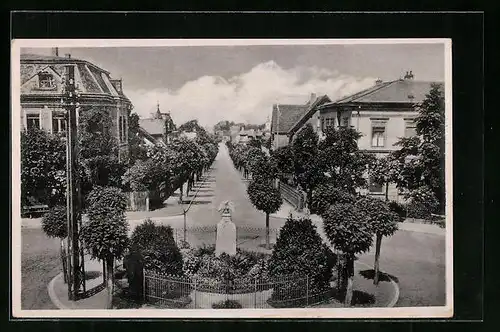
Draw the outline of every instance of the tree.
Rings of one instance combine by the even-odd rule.
[[[251,174],[252,172],[253,174],[253,166],[261,159],[266,157],[265,153],[259,148],[249,146],[246,155],[245,166]]]
[[[46,204],[50,207],[58,205],[63,205],[65,202],[66,180],[66,150],[64,142],[59,136],[53,135],[45,131],[35,129],[21,132],[21,201],[24,206],[36,204]]]
[[[379,199],[366,196],[356,202],[356,207],[367,216],[369,224],[376,236],[376,247],[374,267],[374,284],[378,286],[379,278],[379,262],[382,237],[388,237],[393,235],[397,231],[398,227],[397,223],[399,218],[397,214],[391,211],[387,203]]]
[[[196,131],[198,133],[203,132],[201,133],[205,133],[206,131],[204,128],[199,125],[198,120],[195,119],[193,120],[188,121],[180,126],[178,130],[181,132],[183,131],[190,132]]]
[[[126,198],[119,188],[95,186],[93,190],[87,196],[88,207],[86,212],[88,220],[83,223],[81,231],[81,235],[86,248],[90,252],[91,256],[104,261],[106,266],[106,273],[108,297],[108,307],[111,308],[112,302],[114,270],[114,259],[123,257],[125,251],[128,245],[128,223],[125,217],[126,207],[127,203]]]
[[[312,197],[312,193],[315,187],[324,180],[324,175],[319,163],[318,154],[318,136],[314,131],[311,125],[308,124],[300,130],[293,142],[292,148],[294,161],[294,168],[295,178],[307,195],[307,204],[310,204]]]
[[[322,167],[329,177],[329,181],[333,183],[337,188],[350,193],[355,194],[357,188],[367,186],[365,175],[373,156],[359,150],[357,142],[362,135],[354,129],[343,127],[336,129],[333,127],[328,127],[325,132],[326,136],[324,140],[319,143],[319,157]]]
[[[413,137],[401,139],[395,144],[401,148],[392,154],[393,158],[398,161],[399,171],[400,174],[397,179],[398,186],[405,189],[409,192],[423,186],[430,188],[438,200],[440,212],[444,212],[445,202],[445,130],[444,97],[442,86],[438,84],[432,84],[429,92],[424,100],[421,104],[416,106],[419,113],[415,121],[417,136]]]
[[[389,190],[389,184],[397,178],[398,173],[398,166],[397,161],[394,160],[390,154],[385,157],[381,158],[375,158],[369,166],[369,170],[368,171],[370,179],[373,183],[379,184],[385,187],[385,200],[389,202],[388,188]]]
[[[333,204],[341,203],[346,204],[354,204],[355,200],[355,196],[350,193],[337,188],[334,184],[328,182],[319,185],[314,191],[312,197],[310,208],[311,213],[321,215],[328,210],[329,206]]]
[[[324,226],[325,233],[333,246],[337,249],[343,252],[344,260],[345,264],[342,268],[342,277],[339,284],[342,290],[345,290],[345,305],[350,306],[352,301],[352,291],[354,271],[354,262],[356,255],[368,251],[372,244],[373,238],[373,232],[365,214],[352,204],[335,204],[330,206],[323,216]]]
[[[118,143],[116,138],[113,133],[113,123],[109,110],[102,107],[93,107],[91,108],[82,110],[79,115],[78,141],[79,147],[79,160],[84,177],[82,179],[82,191],[84,195],[91,191],[94,186],[110,186],[122,188],[122,177],[126,170],[127,164],[118,160]]]
[[[266,215],[266,249],[270,250],[269,227],[269,215],[278,211],[282,204],[282,200],[281,196],[280,191],[274,188],[271,181],[267,180],[257,179],[259,180],[252,179],[247,189],[247,192],[252,203],[257,209],[263,211]]]
[[[285,176],[294,172],[294,157],[292,147],[288,145],[289,146],[284,146],[272,151],[271,153],[271,157],[274,161],[276,165],[279,172],[281,179]]]
[[[129,135],[128,133],[129,155],[129,164],[132,165],[134,164],[136,160],[144,160],[147,158],[146,154],[147,148],[138,136],[139,132],[139,116],[135,113],[131,113],[128,119],[128,127]]]
[[[175,242],[172,227],[163,225],[157,225],[148,218],[144,222],[136,227],[133,232],[130,241],[131,247],[134,251],[138,251],[144,259],[146,269],[161,274],[182,275],[183,262],[181,253]]]
[[[284,277],[294,276],[300,278],[306,276],[308,277],[309,296],[313,296],[322,293],[328,290],[333,268],[336,262],[336,257],[328,246],[322,242],[321,236],[317,233],[316,228],[308,218],[294,219],[290,216],[284,225],[281,229],[272,253],[269,263],[269,272],[270,276],[277,279]],[[283,289],[278,290],[274,289],[276,293],[295,295],[297,294],[297,289],[293,292],[282,292]],[[293,290],[294,286],[292,282],[284,285],[278,285],[277,287],[284,288],[291,287]]]
[[[68,279],[67,278],[66,252],[65,248],[64,241],[68,234],[67,229],[67,211],[65,206],[54,206],[43,216],[42,221],[42,229],[47,236],[53,238],[58,238],[60,241],[60,257],[62,262],[64,281],[66,283]]]

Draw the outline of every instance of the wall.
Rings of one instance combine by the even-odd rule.
[[[359,126],[357,129],[362,135],[358,142],[358,147],[361,149],[375,151],[392,151],[400,149],[394,145],[400,138],[405,136],[405,130],[406,126],[405,119],[410,118],[414,118],[418,113],[410,109],[405,111],[360,111]],[[378,121],[375,119],[381,119],[383,118],[385,122],[385,143],[383,147],[372,147],[372,127],[373,121]],[[359,119],[353,118],[351,124],[352,125],[357,125]]]
[[[285,134],[273,134],[272,145],[272,149],[276,149],[276,145],[278,145],[278,147],[281,147],[289,145],[289,137]]]

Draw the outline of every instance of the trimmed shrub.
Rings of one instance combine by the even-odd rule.
[[[409,196],[410,200],[408,204],[408,217],[418,219],[425,219],[427,220],[431,218],[431,213],[438,211],[439,203],[432,190],[427,187],[423,186],[416,189],[410,192]]]
[[[407,214],[406,207],[405,205],[394,201],[390,201],[388,204],[389,208],[391,211],[396,213],[399,217],[399,222],[403,222],[406,218]]]
[[[126,271],[127,278],[129,285],[129,293],[131,298],[137,301],[140,300],[143,293],[143,275],[144,259],[138,250],[133,250],[125,256],[124,260],[123,265]]]
[[[273,251],[269,264],[269,276],[273,279],[278,280],[295,275],[299,278],[309,277],[309,294],[312,295],[327,291],[329,288],[329,283],[332,276],[332,270],[336,263],[336,256],[323,242],[315,227],[309,218],[303,218],[296,220],[290,217],[282,228]],[[271,301],[280,301],[293,298],[302,291],[299,289],[295,289],[292,283],[284,283],[276,286],[271,297]],[[285,292],[280,288],[293,288]],[[303,288],[299,282],[296,286]]]
[[[212,308],[215,309],[241,309],[242,307],[242,306],[238,301],[234,300],[224,300],[226,301],[222,301],[215,303],[212,304]]]
[[[157,225],[148,218],[143,223],[135,228],[131,237],[131,247],[138,251],[144,257],[144,265],[145,269],[157,273],[163,274],[182,275],[183,262],[181,253],[174,240],[172,227],[163,225]]]
[[[55,237],[61,239],[65,238],[67,235],[67,212],[65,206],[55,206],[48,211],[42,218],[42,229],[47,236],[51,237]]]
[[[311,213],[321,215],[327,210],[330,205],[339,203],[352,204],[355,200],[354,196],[336,187],[330,183],[326,183],[318,186],[314,191],[312,196],[312,200],[310,206]]]

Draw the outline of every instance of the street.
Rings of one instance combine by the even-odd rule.
[[[383,238],[380,264],[381,270],[397,278],[400,288],[400,299],[396,306],[445,305],[445,236],[399,230],[392,238]],[[234,204],[233,222],[237,225],[242,225],[261,228],[265,226],[265,215],[253,207],[246,195],[246,187],[239,174],[233,166],[225,146],[221,145],[210,175],[206,179],[206,183],[202,185],[187,215],[190,226],[201,226],[216,225],[221,218],[217,209],[222,201],[231,200]],[[48,296],[47,285],[54,276],[61,272],[58,240],[48,238],[40,228],[22,228],[22,309],[55,309]],[[359,261],[373,266],[373,251],[360,257]],[[271,217],[270,228],[280,228],[285,220]]]

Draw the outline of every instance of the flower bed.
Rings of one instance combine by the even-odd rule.
[[[236,255],[232,256],[223,254],[218,257],[215,256],[215,247],[212,246],[192,249],[184,254],[184,261],[183,272],[187,276],[195,283],[197,291],[225,294],[236,294],[254,292],[258,284],[259,292],[270,288],[265,286],[268,282],[268,261],[269,255],[254,252],[244,251],[238,248]]]

